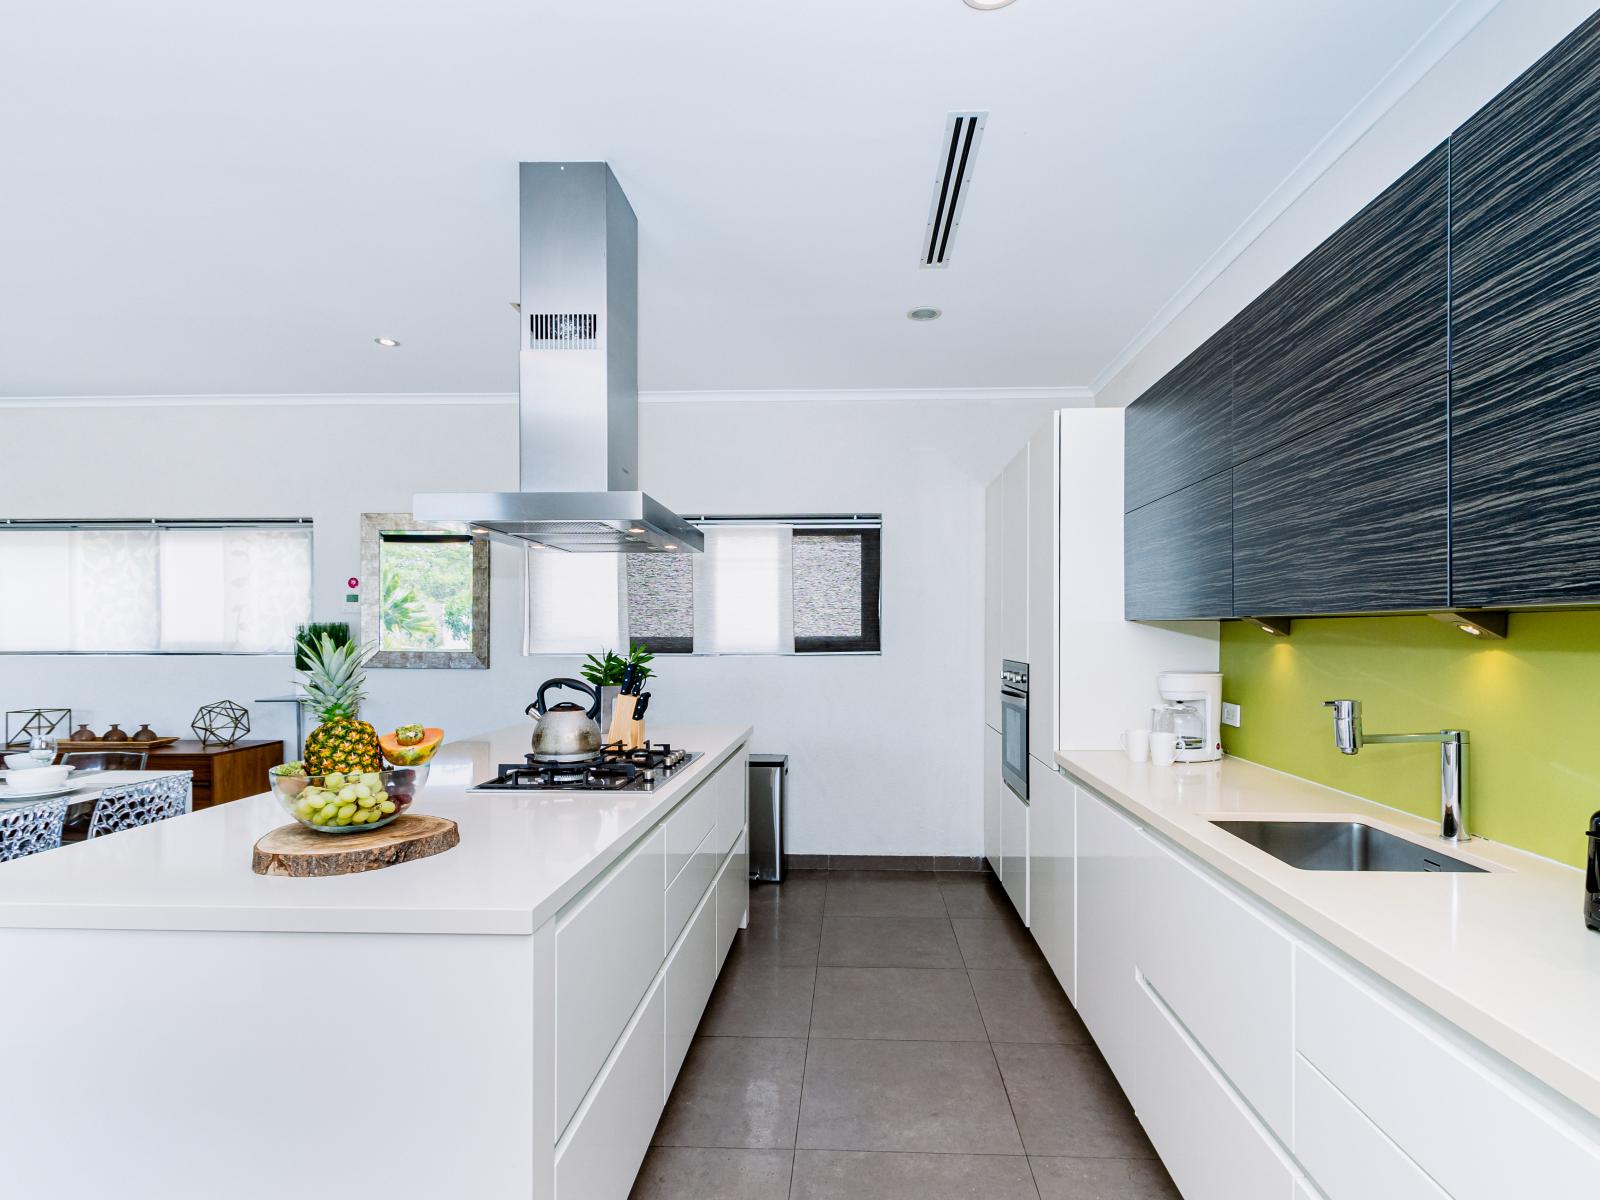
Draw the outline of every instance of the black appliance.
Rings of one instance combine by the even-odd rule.
[[[638,749],[628,750],[615,745],[605,747],[594,757],[579,762],[550,762],[537,760],[531,753],[523,764],[501,764],[495,778],[475,785],[473,791],[514,792],[547,791],[650,791],[673,776],[685,766],[702,756],[700,752],[685,751],[664,743],[652,743]]]
[[[1007,786],[1025,803],[1029,797],[1028,768],[1029,745],[1028,734],[1028,663],[1003,659],[1000,689],[1002,747],[1001,752],[1002,777]]]
[[[1588,834],[1585,905],[1584,910],[1586,925],[1591,930],[1600,931],[1600,812],[1592,816]]]

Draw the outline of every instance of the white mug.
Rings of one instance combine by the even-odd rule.
[[[1150,735],[1149,744],[1150,760],[1157,765],[1172,765],[1176,759],[1178,737],[1173,732],[1155,732]]]
[[[1134,763],[1143,763],[1148,761],[1150,749],[1150,731],[1146,729],[1130,729],[1123,732],[1120,739],[1122,747],[1130,761]]]

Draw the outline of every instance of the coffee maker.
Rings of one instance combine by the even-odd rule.
[[[1165,672],[1158,675],[1158,689],[1163,699],[1168,702],[1167,715],[1177,739],[1176,762],[1205,762],[1220,759],[1222,752],[1220,730],[1222,676],[1220,672]]]

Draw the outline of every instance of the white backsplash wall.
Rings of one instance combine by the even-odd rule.
[[[981,764],[970,733],[983,718],[981,679],[983,487],[1055,405],[1045,402],[684,400],[641,406],[641,474],[645,489],[678,511],[728,513],[882,512],[884,652],[881,656],[663,658],[652,706],[659,720],[675,722],[749,721],[757,731],[751,750],[790,754],[791,853],[975,855],[981,853]],[[0,478],[0,517],[313,517],[315,524],[315,617],[355,620],[355,606],[344,603],[345,579],[358,573],[360,512],[408,510],[414,492],[516,488],[515,408],[508,398],[324,397],[206,402],[4,405],[8,444],[72,448],[72,472],[53,454],[10,457]],[[0,708],[64,705],[99,730],[112,722],[184,734],[199,704],[226,697],[247,704],[256,736],[290,737],[289,708],[253,702],[289,691],[289,657],[0,655]],[[421,719],[459,736],[516,723],[541,679],[575,672],[575,659],[522,657],[520,554],[495,547],[490,671],[374,670],[365,716],[381,728]]]

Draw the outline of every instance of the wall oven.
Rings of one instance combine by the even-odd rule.
[[[1001,756],[1002,774],[1005,784],[1025,803],[1028,799],[1028,727],[1028,664],[1012,660],[1003,660],[1000,687],[1002,749]]]

